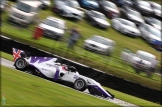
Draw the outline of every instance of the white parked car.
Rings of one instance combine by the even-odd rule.
[[[76,8],[76,7],[80,5],[78,4],[74,1],[66,0],[55,0],[54,3],[55,3],[53,9],[54,12],[56,12],[65,17],[73,18],[79,20],[81,20],[84,16],[84,12]]]
[[[100,53],[108,55],[111,55],[114,49],[114,47],[116,43],[115,41],[111,40],[101,36],[94,35],[90,38],[85,40],[84,43],[84,48],[87,49]]]
[[[154,67],[150,64],[153,62],[154,62],[156,66],[158,63],[157,59],[156,61],[156,56],[150,53],[140,50],[139,50],[135,53],[129,53],[125,51],[122,51],[121,55],[121,59],[125,61],[131,63],[129,64],[135,68],[137,73],[141,72],[140,71],[140,70],[145,71],[149,71],[150,67]]]
[[[86,14],[86,19],[94,26],[96,26],[106,29],[109,27],[110,27],[110,25],[106,18],[106,17],[103,13],[97,12],[99,11],[89,10],[91,11],[87,11]]]
[[[112,27],[117,30],[124,34],[129,35],[135,37],[137,37],[141,35],[141,34],[136,25],[136,24],[128,20],[120,18],[116,18],[112,19]]]
[[[32,1],[26,0],[20,0],[16,2],[16,4],[11,7],[9,15],[9,20],[13,21],[20,24],[27,26],[29,24],[33,22],[37,19],[38,16],[37,16],[40,10],[41,10],[42,2],[41,2],[37,0]]]
[[[54,17],[48,16],[50,17],[48,17],[43,21],[41,21],[43,22],[39,24],[39,28],[40,27],[44,29],[44,36],[47,36],[55,39],[58,40],[64,35],[66,27],[65,25],[65,21],[62,20]]]
[[[154,13],[154,16],[158,18],[162,18],[162,6],[160,4],[153,2],[150,1],[149,3],[150,3]]]
[[[154,41],[161,41],[161,37],[162,37],[161,31],[157,29],[150,25],[144,23],[139,26],[139,30],[141,31],[141,37],[145,39],[150,43],[152,44]]]

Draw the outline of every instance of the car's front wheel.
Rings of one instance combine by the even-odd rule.
[[[85,91],[87,88],[87,84],[85,80],[81,78],[80,78],[76,80],[75,80],[74,84],[74,88],[77,90],[81,91]]]
[[[24,58],[18,58],[15,62],[14,66],[15,66],[16,69],[24,71],[22,70],[25,70],[27,68],[29,64],[28,63]]]

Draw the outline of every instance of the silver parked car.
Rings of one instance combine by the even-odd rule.
[[[116,19],[112,19],[112,27],[117,30],[124,34],[129,35],[135,37],[142,35],[141,34],[136,25],[134,25],[136,24],[132,22],[125,19],[119,18],[114,18]]]
[[[84,43],[84,48],[90,50],[100,53],[107,55],[111,55],[114,49],[114,47],[116,43],[116,42],[107,38],[100,36],[94,35],[90,38],[85,40]]]
[[[77,4],[77,2],[68,0],[55,0],[54,2],[55,4],[53,8],[53,11],[56,12],[65,17],[71,18],[75,19],[80,20],[84,17],[84,12],[83,12],[80,10],[76,8],[80,5]]]
[[[44,36],[47,36],[55,39],[58,40],[64,35],[66,27],[65,26],[65,21],[62,20],[54,17],[49,16],[49,17],[46,18],[43,22],[39,24],[39,28],[40,27],[44,29]]]
[[[153,43],[155,42],[153,41],[161,41],[161,36],[162,38],[161,31],[155,28],[154,27],[144,23],[139,26],[139,31],[140,29],[142,38],[146,39],[148,42],[152,44]]]

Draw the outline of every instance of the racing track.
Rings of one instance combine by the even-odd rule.
[[[120,105],[124,107],[139,107],[139,106],[126,102],[116,98],[112,99],[114,100],[109,99],[105,99],[101,97],[95,96],[93,96],[107,101],[114,103],[118,105]],[[1,58],[1,65],[14,69],[16,68],[13,66],[13,62],[5,59],[3,58]],[[87,89],[85,92],[84,90],[84,94],[86,94],[90,95]],[[29,73],[28,75],[30,75]],[[49,82],[51,82],[50,80]],[[60,83],[59,85],[61,85]],[[21,72],[21,71],[20,70],[20,72]],[[33,74],[33,76],[34,76],[34,75]],[[43,78],[42,77],[42,79],[43,79]],[[48,80],[47,79],[47,81],[48,81]],[[66,86],[65,85],[65,87],[66,87]]]

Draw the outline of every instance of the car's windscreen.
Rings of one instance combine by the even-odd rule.
[[[136,56],[144,60],[151,61],[152,59],[146,55],[145,54],[137,53]]]
[[[62,29],[64,28],[62,24],[52,20],[46,19],[43,23],[50,26],[57,28]]]
[[[89,39],[99,43],[106,45],[111,45],[111,42],[101,38],[96,36],[94,36],[91,38]]]
[[[1,0],[0,2],[0,6],[1,5],[5,3],[5,0]]]
[[[78,2],[74,0],[72,0],[68,2],[68,6],[75,8],[78,8],[79,6]]]
[[[98,2],[96,0],[86,0],[89,1]]]
[[[117,6],[114,4],[110,2],[106,1],[105,2],[104,0],[103,5],[117,10]]]
[[[161,26],[162,22],[154,18],[152,18],[151,21],[152,23],[157,25]]]
[[[140,1],[138,2],[140,6],[143,6],[151,9],[151,8],[150,4],[144,1]]]
[[[160,11],[162,10],[162,6],[160,5],[153,5],[153,8],[157,10],[161,10]]]
[[[32,9],[32,7],[28,5],[21,2],[19,2],[16,4],[16,8],[27,13],[30,13]]]
[[[94,17],[106,20],[106,17],[102,14],[95,12],[91,12],[93,17]]]
[[[161,34],[160,30],[156,29],[157,28],[150,27],[150,29],[149,29],[151,34],[157,37],[161,38]]]
[[[136,11],[129,9],[128,10],[128,14],[130,14],[141,18],[142,17],[140,13]]]
[[[136,28],[136,25],[133,23],[132,22],[120,19],[120,22],[124,25],[130,26]]]

